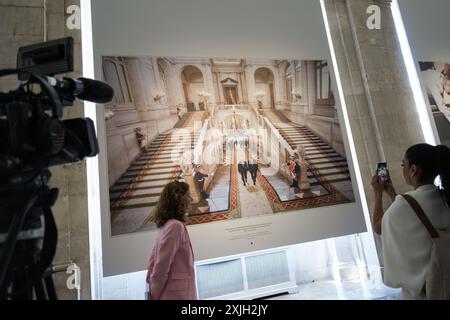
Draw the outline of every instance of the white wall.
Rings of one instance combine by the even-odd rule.
[[[217,0],[135,0],[131,1],[113,0],[94,0],[92,6],[93,40],[96,77],[102,79],[101,55],[140,56],[217,57],[274,59],[325,60],[331,61],[319,1],[315,0],[231,0],[227,1]],[[364,231],[365,223],[360,204],[350,204],[317,208],[252,219],[221,222],[190,226],[189,230],[197,259],[206,259],[327,238]],[[101,176],[103,252],[104,275],[108,276],[145,269],[147,259],[155,237],[155,232],[136,233],[111,238],[107,182],[105,183],[107,172],[107,160],[102,152],[98,157]],[[225,230],[243,225],[250,226],[256,224],[267,224],[267,236],[259,237],[250,241],[244,237],[231,241],[232,234]],[[98,133],[100,146],[105,144],[105,132],[104,123],[98,121]],[[103,110],[98,108],[98,119],[103,119]],[[357,194],[356,180],[353,175],[354,189]]]
[[[161,56],[214,57],[290,58],[301,57],[307,59],[325,58],[329,55],[319,4],[317,0],[281,0],[277,1],[265,0],[228,1],[212,0],[136,0],[125,2],[121,0],[93,0],[92,4],[93,16],[94,50],[98,52],[107,51],[116,54],[156,55]]]
[[[450,0],[398,0],[399,6],[402,14],[403,20],[413,56],[416,61],[450,61],[450,33],[449,24],[450,4]]]

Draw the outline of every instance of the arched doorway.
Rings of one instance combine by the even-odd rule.
[[[274,89],[274,74],[270,69],[265,67],[261,67],[256,70],[254,75],[255,83],[255,95],[258,102],[258,107],[263,108],[275,108]]]
[[[204,80],[202,72],[197,67],[188,65],[184,67],[181,73],[182,82],[183,88],[183,92],[188,112],[198,110],[205,110],[205,103],[202,98],[199,94],[203,93],[205,91],[204,84]]]

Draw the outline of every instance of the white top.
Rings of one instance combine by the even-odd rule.
[[[384,265],[384,283],[390,287],[401,288],[405,297],[420,297],[424,286],[427,267],[430,258],[432,243],[431,237],[426,228],[419,219],[415,212],[406,200],[402,196],[397,195],[394,201],[385,213],[382,219],[382,232],[381,236],[382,242]],[[416,199],[435,228],[440,229],[446,229],[450,227],[450,210],[437,188],[431,184],[421,186],[415,190],[407,193]]]

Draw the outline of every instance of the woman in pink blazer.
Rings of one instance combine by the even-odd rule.
[[[197,296],[195,280],[194,259],[192,247],[185,224],[192,200],[189,190],[189,185],[183,182],[174,181],[166,185],[163,190],[156,208],[155,217],[156,225],[160,229],[157,236],[155,245],[149,260],[149,266],[146,280],[150,287],[150,300],[196,300]]]

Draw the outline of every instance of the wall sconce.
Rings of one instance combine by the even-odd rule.
[[[296,91],[292,91],[291,93],[295,98],[300,99],[301,99],[301,95],[300,92]]]
[[[105,109],[105,114],[104,112],[105,120],[109,120],[110,119],[114,116],[114,112],[111,110]]]
[[[197,94],[201,97],[207,98],[211,96],[211,94],[207,92],[203,91],[201,92],[200,92]]]
[[[264,96],[267,94],[264,92],[257,92],[255,95],[255,96],[257,100],[258,101],[262,101]]]
[[[258,103],[258,107],[262,107],[262,103],[263,99],[266,94],[265,92],[260,91],[255,94],[256,99]]]
[[[159,102],[165,95],[165,93],[157,93],[156,96],[153,97],[153,100]]]

